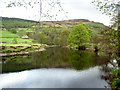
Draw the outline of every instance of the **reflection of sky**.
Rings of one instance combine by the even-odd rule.
[[[76,71],[72,69],[40,69],[28,70],[17,73],[13,73],[3,74],[0,75],[0,88],[104,88],[104,85],[108,86],[107,85],[107,84],[104,80],[103,81],[100,77],[101,72],[100,72],[98,67],[93,67],[95,68],[91,68],[87,70],[81,71]]]
[[[110,18],[107,16],[100,14],[102,13],[95,9],[97,8],[95,7],[91,4],[90,4],[92,0],[61,0],[63,9],[67,12],[68,12],[68,19],[87,19],[92,21],[101,22],[105,24],[105,25],[109,25],[110,23]],[[31,8],[26,9],[22,7],[8,8],[3,8],[4,6],[2,3],[1,8],[2,6],[2,11],[1,9],[2,13],[0,15],[1,16],[13,17],[24,18],[38,20],[39,14],[38,12],[39,8],[37,7],[39,7],[37,4],[35,9],[29,9]],[[57,20],[66,19],[64,16],[64,14],[62,13],[57,12],[58,15]],[[48,10],[49,7],[45,7],[41,9],[45,10],[43,11]],[[55,10],[52,10],[48,13],[55,13]],[[44,17],[46,18],[42,18],[41,20],[45,20],[48,18]],[[2,0],[5,1],[10,1],[8,0]],[[57,9],[59,9],[58,7]]]

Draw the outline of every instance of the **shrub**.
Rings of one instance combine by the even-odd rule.
[[[10,32],[16,34],[17,32],[18,31],[14,28],[12,28],[11,27]]]

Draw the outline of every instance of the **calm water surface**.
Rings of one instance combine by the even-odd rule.
[[[15,56],[3,57],[2,66],[2,74],[0,74],[0,88],[104,88],[105,86],[109,87],[108,83],[104,80],[103,76],[109,74],[107,73],[111,70],[110,69],[109,67],[113,67],[110,64],[110,60],[114,60],[110,56],[103,53],[96,53],[88,51],[77,51],[70,49],[58,47],[50,47],[52,48],[47,48],[45,51],[34,53],[29,54],[20,56],[21,55]]]

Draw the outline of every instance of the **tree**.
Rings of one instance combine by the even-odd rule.
[[[26,35],[26,31],[24,30],[19,30],[17,34],[20,36],[22,36]]]
[[[112,20],[114,20],[114,22],[112,26],[115,27],[117,27],[117,32],[115,32],[115,31],[111,29],[109,32],[111,32],[109,34],[107,33],[109,36],[112,36],[112,39],[111,37],[109,38],[111,42],[112,40],[112,43],[114,39],[115,41],[114,36],[116,36],[116,34],[114,34],[114,32],[117,33],[117,37],[118,47],[118,56],[119,58],[117,60],[118,66],[120,66],[120,1],[118,0],[95,0],[91,3],[94,3],[98,9],[104,13],[104,14],[112,16]],[[115,78],[117,79],[113,81],[115,82],[111,83],[114,84],[115,86],[114,85],[114,89],[117,89],[115,90],[119,89],[117,86],[117,85],[115,85],[117,83],[116,80],[119,81],[118,85],[120,83],[120,80],[119,78]],[[111,33],[112,30],[112,35],[110,35]]]
[[[37,15],[36,16],[39,14],[39,20],[40,22],[43,17],[43,19],[52,20],[57,20],[61,14],[58,13],[61,13],[66,16],[64,17],[61,18],[69,18],[65,15],[68,13],[66,12],[65,12],[61,4],[61,1],[59,0],[11,0],[7,1],[1,0],[1,3],[5,4],[8,8],[13,7],[23,7],[27,9],[32,9],[39,10]]]
[[[112,27],[117,27],[118,35],[117,40],[118,38],[118,42],[120,42],[120,4],[119,0],[94,0],[92,3],[96,6],[99,11],[102,11],[102,13],[108,15],[112,17],[112,21],[114,21]],[[120,43],[118,43],[118,54],[120,57]]]
[[[96,7],[96,8],[104,14],[108,15],[113,17],[117,15],[117,9],[116,4],[120,3],[119,2],[119,0],[93,0],[92,2]]]
[[[60,44],[65,46],[66,44],[67,46],[67,41],[70,31],[66,30],[64,30],[61,32],[60,43]]]
[[[80,49],[80,47],[86,45],[84,44],[90,41],[90,37],[92,32],[92,30],[91,30],[84,24],[80,24],[75,26],[74,26],[72,31],[70,33],[68,38],[68,42],[70,46],[74,46],[79,48],[77,49]]]
[[[47,38],[45,34],[41,32],[38,32],[34,34],[33,37],[37,42],[43,44],[47,42]]]
[[[17,32],[16,28],[12,28],[11,27],[10,32],[16,34]]]

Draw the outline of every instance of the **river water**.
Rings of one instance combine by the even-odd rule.
[[[11,56],[7,57],[3,57],[2,66],[2,74],[0,74],[0,88],[102,88],[109,87],[108,81],[103,78],[106,75],[108,75],[108,73],[111,69],[109,68],[113,66],[110,63],[111,60],[113,60],[113,58],[106,54],[100,52],[96,53],[89,51],[77,51],[72,49],[57,47],[50,47],[52,48],[47,48],[45,51],[32,53],[24,55]]]

